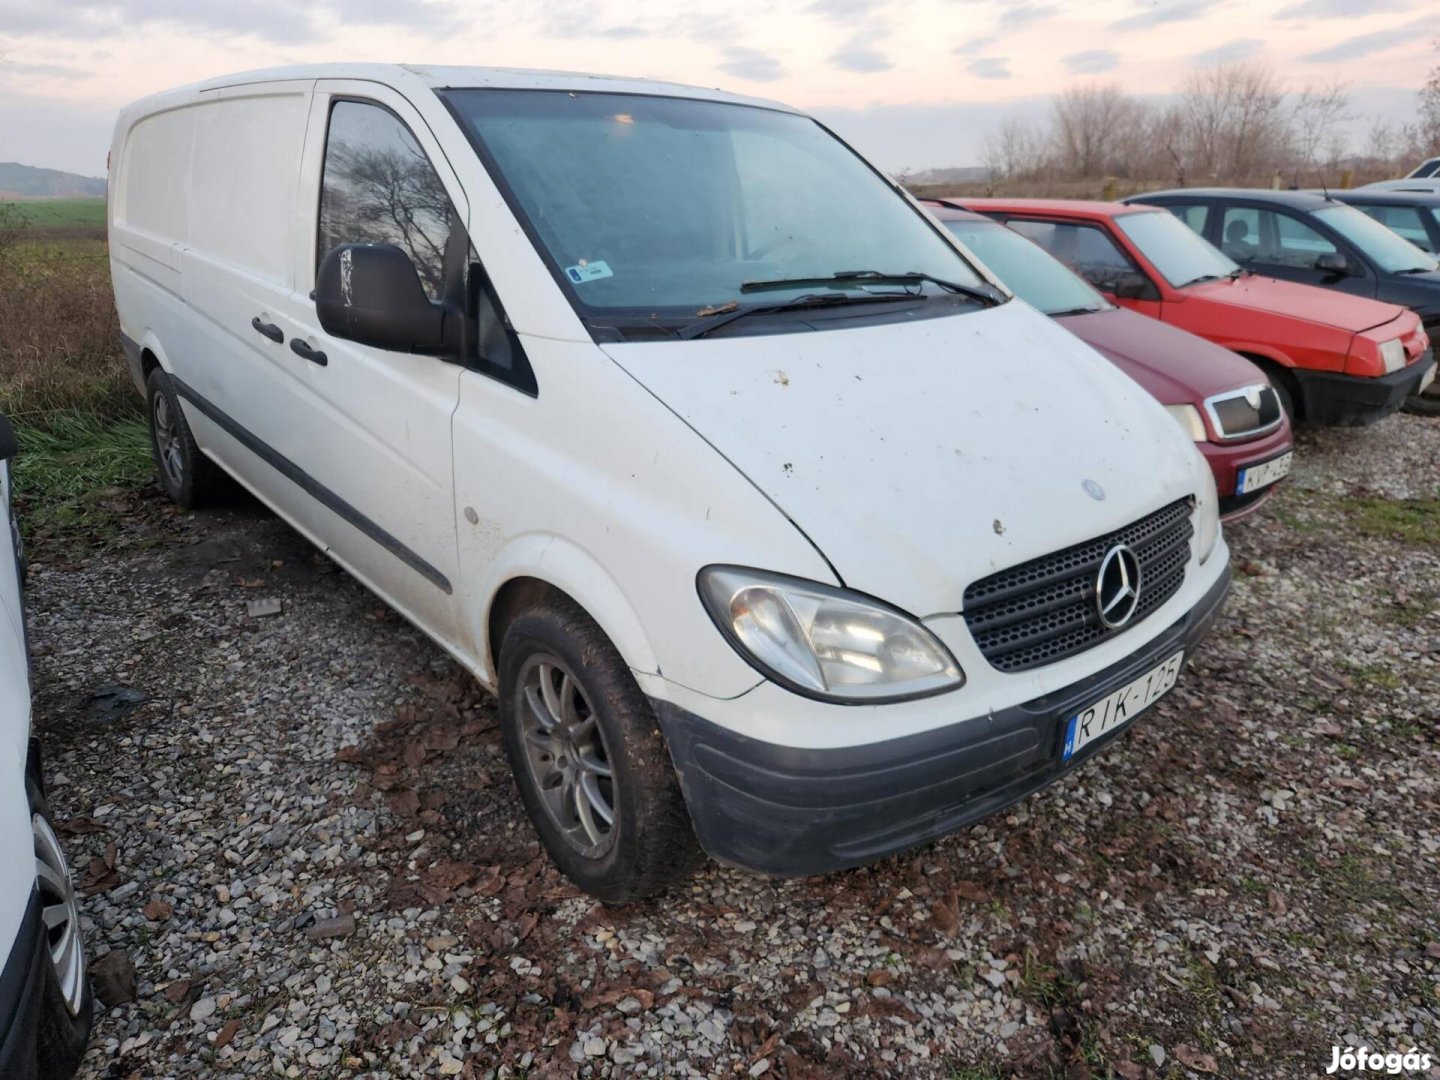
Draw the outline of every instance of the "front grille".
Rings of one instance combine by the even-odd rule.
[[[1258,406],[1250,404],[1243,391],[1212,397],[1206,403],[1222,438],[1233,439],[1257,433],[1278,425],[1281,414],[1281,406],[1273,388],[1267,386],[1247,388],[1258,391]]]
[[[1175,502],[1119,530],[986,577],[968,586],[963,597],[966,623],[983,656],[996,668],[1009,673],[1050,664],[1085,650],[1143,620],[1177,591],[1184,579],[1193,527],[1191,523],[1192,499],[1187,498]],[[1140,596],[1133,619],[1119,630],[1107,630],[1100,621],[1094,600],[1097,574],[1104,556],[1114,545],[1124,543],[1134,551],[1142,569]]]

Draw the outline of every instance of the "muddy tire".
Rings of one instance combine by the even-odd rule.
[[[220,468],[199,449],[184,416],[172,379],[158,366],[147,379],[147,406],[152,454],[162,488],[171,500],[185,509],[193,509],[219,501],[227,490],[228,479]]]
[[[615,647],[592,619],[568,598],[556,597],[518,612],[504,632],[499,659],[500,713],[505,748],[526,809],[555,865],[581,889],[609,904],[651,896],[690,874],[702,861],[667,747],[651,707]]]

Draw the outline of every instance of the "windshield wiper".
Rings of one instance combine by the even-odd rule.
[[[1232,273],[1224,275],[1212,274],[1204,274],[1185,282],[1178,287],[1187,287],[1191,285],[1229,279],[1233,280],[1239,275]]]
[[[1053,318],[1100,312],[1106,310],[1106,307],[1092,306],[1079,306],[1056,311],[1047,311],[1043,313]]]
[[[1008,299],[989,285],[971,285],[951,281],[921,272],[887,273],[871,270],[839,271],[828,277],[806,277],[742,282],[740,292],[745,293],[795,287],[825,286],[843,283],[917,285],[928,282],[949,292],[959,294],[991,307],[1004,303]]]
[[[706,335],[732,322],[750,315],[835,306],[917,300],[916,296],[910,293],[848,294],[833,295],[807,294],[784,302],[743,305],[734,302],[714,308],[707,308],[696,314],[698,320],[676,331],[679,338],[689,340]]]

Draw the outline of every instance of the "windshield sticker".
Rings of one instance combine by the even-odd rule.
[[[565,272],[568,277],[575,285],[613,276],[613,272],[605,261],[587,262],[583,260],[577,265],[566,268]]]

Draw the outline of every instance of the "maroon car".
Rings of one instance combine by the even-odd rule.
[[[1266,376],[1253,363],[1235,353],[1172,326],[1112,305],[1094,288],[1037,245],[998,222],[941,202],[928,201],[924,205],[1019,298],[1055,319],[1111,361],[1164,405],[1194,440],[1214,472],[1223,520],[1231,521],[1258,508],[1289,471],[1294,454],[1289,423]]]

